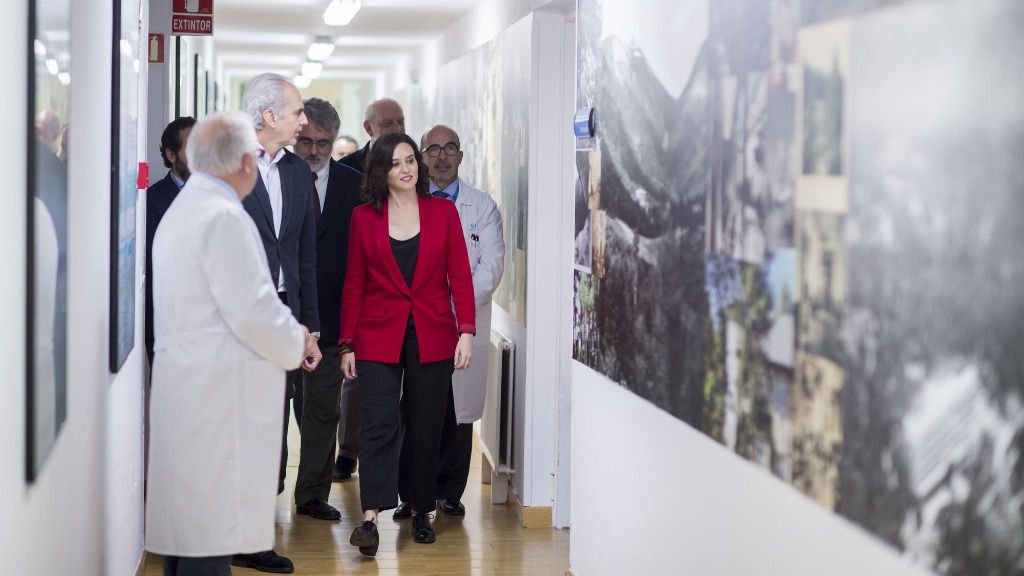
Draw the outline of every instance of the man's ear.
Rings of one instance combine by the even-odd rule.
[[[177,155],[174,151],[166,147],[163,152],[166,161],[173,165],[176,161]]]
[[[368,135],[372,138],[374,137],[373,131],[372,128],[372,124],[368,121],[364,121],[363,125],[364,129]]]
[[[242,158],[241,167],[243,173],[248,174],[256,169],[257,163],[255,155],[251,153],[245,153]]]
[[[272,109],[266,109],[261,114],[264,124],[268,126],[275,127],[277,123],[276,115]]]

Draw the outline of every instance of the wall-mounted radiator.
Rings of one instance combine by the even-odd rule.
[[[513,463],[514,382],[515,350],[514,343],[498,331],[491,330],[490,341],[486,397],[480,432],[482,451],[491,468],[491,503],[504,503],[508,501],[509,487],[514,472]]]

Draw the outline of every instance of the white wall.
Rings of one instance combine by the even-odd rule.
[[[4,559],[2,573],[33,576],[54,574],[111,575],[133,574],[141,555],[141,363],[138,357],[142,334],[137,331],[136,348],[116,378],[108,372],[109,277],[109,164],[111,41],[112,1],[72,2],[72,86],[70,163],[69,167],[68,350],[67,420],[33,485],[25,484],[25,278],[26,102],[23,89],[4,91],[5,109],[15,118],[0,146],[5,163],[4,211],[0,211],[0,250],[8,272],[0,292],[0,374],[6,393],[0,412],[5,431],[0,440],[0,554]],[[24,86],[28,42],[26,33],[27,9],[23,3],[12,3],[0,23],[0,44],[6,57],[0,60],[3,74],[16,87]]]
[[[643,574],[722,576],[752,575],[767,576],[862,576],[866,574],[893,576],[921,576],[927,573],[910,565],[862,529],[833,514],[679,420],[580,363],[573,362],[573,506],[570,563],[576,576]]]

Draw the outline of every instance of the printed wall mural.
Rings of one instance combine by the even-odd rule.
[[[1024,65],[1024,4],[1013,0],[643,0],[635,2],[578,0],[578,107],[597,109],[596,137],[577,141],[574,357],[676,416],[827,508],[865,528],[922,567],[947,576],[1024,574],[1024,210]]]

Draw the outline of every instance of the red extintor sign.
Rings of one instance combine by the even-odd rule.
[[[173,0],[172,9],[172,22],[171,31],[172,35],[213,35],[213,0]]]

